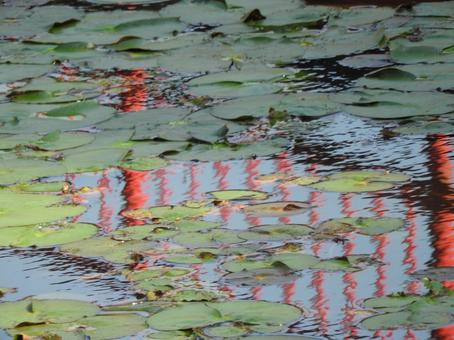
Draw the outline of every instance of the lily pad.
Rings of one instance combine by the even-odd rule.
[[[303,236],[306,236],[313,232],[312,228],[308,226],[299,224],[279,224],[277,225],[269,225],[255,226],[247,231],[239,233],[239,237],[245,239],[249,241],[275,241],[294,240],[299,238]]]
[[[219,200],[263,200],[268,198],[268,194],[264,192],[260,191],[243,190],[240,189],[236,190],[230,190],[214,191],[207,193],[210,195]]]
[[[234,120],[240,120],[256,118],[267,117],[271,109],[278,111],[286,111],[290,115],[299,116],[318,117],[340,111],[340,107],[331,101],[330,102],[329,96],[324,94],[309,93],[301,96],[291,94],[285,95],[278,95],[258,96],[242,98],[229,101],[205,110],[212,115],[223,119]]]
[[[170,226],[162,225],[141,225],[139,226],[134,226],[120,229],[116,230],[110,234],[115,240],[123,241],[134,240],[155,240],[168,238],[175,235],[179,232]]]
[[[231,302],[209,303],[188,303],[167,309],[152,316],[148,320],[149,325],[153,328],[159,330],[175,330],[202,327],[211,325],[227,321],[234,321],[255,324],[260,324],[283,325],[297,320],[301,315],[301,311],[297,308],[289,305],[260,301],[229,301]]]
[[[358,217],[356,218],[345,218],[335,219],[323,222],[315,231],[316,233],[329,234],[334,236],[339,232],[345,232],[356,231],[361,234],[372,236],[386,233],[400,229],[404,226],[404,221],[398,218],[372,218]]]
[[[205,334],[210,337],[220,337],[225,338],[236,337],[244,335],[248,333],[248,331],[245,327],[241,327],[233,325],[228,325],[226,326],[215,326],[204,329],[204,334]]]
[[[134,170],[143,171],[148,171],[157,169],[162,168],[168,165],[168,162],[160,158],[151,158],[141,157],[139,158],[135,158],[128,160],[123,161],[120,165],[123,168]]]
[[[255,204],[248,205],[243,208],[244,212],[249,215],[262,216],[284,216],[291,215],[300,214],[306,211],[310,208],[309,204],[305,202],[293,201],[285,201],[281,202],[274,202]]]
[[[114,339],[120,337],[125,337],[134,335],[146,328],[145,318],[135,314],[117,314],[113,315],[100,315],[84,318],[77,321],[69,323],[47,324],[17,327],[9,332],[14,335],[19,334],[29,336],[57,336],[66,339],[75,340],[83,339],[90,336],[90,339]]]
[[[178,243],[187,247],[195,248],[202,247],[212,247],[221,246],[227,244],[233,244],[240,243],[244,241],[242,238],[238,237],[237,232],[227,229],[215,229],[204,233],[200,232],[188,232],[182,233],[174,237],[173,236],[173,240]]]
[[[394,187],[398,183],[408,181],[409,177],[405,175],[397,173],[392,173],[381,171],[352,171],[335,174],[330,176],[325,180],[311,185],[316,189],[325,191],[342,192],[363,192],[387,190]]]
[[[211,145],[201,144],[193,145],[187,149],[174,155],[168,155],[166,158],[183,161],[197,160],[204,161],[218,161],[234,159],[244,159],[253,158],[261,156],[270,156],[284,150],[288,143],[285,139],[274,139],[276,140],[258,141],[253,144],[231,144],[233,145],[217,143]]]
[[[136,219],[150,219],[155,218],[159,219],[163,221],[178,221],[182,219],[190,218],[194,218],[201,217],[211,212],[212,208],[208,207],[203,204],[198,205],[194,205],[184,204],[185,205],[171,206],[164,206],[154,207],[147,209],[140,209],[127,211],[123,213],[124,216]]]
[[[133,262],[132,255],[135,253],[153,248],[153,246],[150,242],[140,241],[131,241],[125,242],[113,240],[107,237],[97,237],[81,241],[78,241],[66,244],[61,247],[61,250],[68,253],[79,256],[94,257],[101,257],[109,261],[117,263],[128,263]]]
[[[85,207],[70,205],[62,205],[61,197],[49,195],[41,195],[17,193],[4,190],[0,192],[0,203],[1,209],[0,224],[0,228],[9,227],[13,227],[41,223],[45,223],[63,219],[69,217],[78,215],[85,211]]]
[[[234,272],[227,274],[223,277],[226,282],[233,285],[240,286],[245,286],[254,287],[259,286],[278,285],[286,283],[294,282],[298,277],[290,272],[279,268],[271,268],[267,269],[243,270],[238,272]]]
[[[2,228],[0,230],[0,246],[27,247],[34,245],[35,246],[48,246],[68,243],[88,238],[96,234],[98,229],[93,225],[78,223],[73,223],[69,224],[54,224],[16,227]]]
[[[42,323],[46,322],[53,323],[61,323],[74,321],[97,314],[100,309],[95,305],[88,302],[73,300],[42,300],[30,298],[15,302],[6,302],[0,303],[0,310],[2,317],[0,321],[0,328],[12,328],[25,323]]]

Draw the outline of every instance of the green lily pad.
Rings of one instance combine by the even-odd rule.
[[[50,150],[57,151],[74,148],[87,144],[91,143],[96,137],[92,134],[81,132],[62,132],[57,130],[57,131],[52,132],[45,135],[39,139],[30,143],[30,144],[35,146],[43,150]]]
[[[249,332],[246,328],[233,325],[230,325],[226,326],[215,326],[207,328],[204,329],[204,334],[210,337],[220,337],[225,338],[236,337],[244,335],[248,333]]]
[[[24,300],[13,302],[6,302],[0,303],[0,311],[2,315],[0,322],[0,328],[12,328],[25,323],[41,323],[45,322],[54,323],[62,323],[74,321],[97,314],[100,309],[95,305],[88,302],[72,300],[47,300],[31,299],[29,298]]]
[[[301,177],[296,178],[292,178],[289,180],[285,182],[287,183],[297,185],[305,186],[313,184],[318,182],[322,180],[322,178],[317,176],[303,176]]]
[[[340,257],[342,258],[337,258],[325,260],[323,260],[315,264],[311,267],[311,269],[327,271],[347,271],[347,272],[360,270],[358,268],[354,267],[347,257]]]
[[[187,329],[191,328],[202,327],[224,321],[223,320],[220,312],[204,303],[187,303],[179,306],[173,307],[157,313],[151,316],[148,320],[148,324],[153,328],[161,331]]]
[[[0,184],[4,185],[27,182],[33,179],[50,176],[59,176],[65,174],[66,170],[63,166],[55,162],[49,162],[41,160],[29,159],[21,159],[9,154],[0,155],[0,159],[2,162],[2,166],[0,166]]]
[[[289,215],[300,214],[304,212],[310,208],[309,204],[305,202],[293,201],[289,201],[285,202],[274,202],[255,204],[248,205],[243,208],[244,212],[249,215],[262,216],[285,216]]]
[[[206,301],[211,301],[216,300],[219,296],[215,293],[211,291],[206,290],[188,289],[184,289],[172,292],[171,292],[164,297],[172,301],[181,302]]]
[[[197,160],[202,161],[218,161],[234,159],[245,159],[262,156],[270,156],[284,150],[288,143],[285,139],[274,139],[276,140],[260,141],[256,142],[253,144],[241,144],[235,145],[221,144],[217,143],[212,145],[200,144],[193,145],[185,151],[172,155],[165,156],[166,158],[183,161]]]
[[[121,337],[133,336],[146,328],[145,318],[135,314],[117,314],[113,315],[100,315],[84,318],[74,322],[68,323],[48,324],[17,327],[9,332],[14,335],[18,334],[30,336],[35,336],[52,335],[60,337],[63,339],[78,340],[87,337],[91,339],[113,339]]]
[[[396,134],[403,135],[419,135],[442,134],[450,134],[454,133],[454,124],[448,122],[438,121],[416,121],[414,122],[410,122],[392,129],[391,128],[391,132]]]
[[[371,90],[357,89],[350,92],[339,93],[331,98],[345,104],[344,110],[352,114],[364,117],[383,119],[392,119],[417,116],[439,115],[452,112],[454,103],[450,95],[444,93],[428,92],[419,91],[417,96],[410,92],[406,92],[382,90]]]
[[[231,100],[204,110],[212,115],[223,119],[234,120],[240,120],[256,118],[267,117],[271,109],[278,111],[286,111],[289,115],[300,116],[317,117],[333,113],[340,111],[340,107],[331,101],[330,102],[329,96],[324,94],[309,93],[301,96],[291,94],[285,95],[274,95],[249,97]]]
[[[177,221],[181,219],[190,218],[194,218],[201,217],[211,212],[212,208],[208,207],[203,204],[198,205],[194,205],[184,204],[186,205],[170,206],[166,206],[154,207],[147,209],[140,209],[127,211],[123,213],[124,216],[137,219],[148,219],[157,218],[163,221]]]
[[[53,69],[54,67],[50,65],[31,65],[23,64],[19,65],[11,64],[0,64],[0,72],[1,76],[0,81],[2,83],[14,82],[23,79],[30,78],[34,78],[42,75],[47,73]]]
[[[116,240],[122,241],[135,240],[155,240],[168,238],[175,235],[179,232],[170,226],[162,225],[141,225],[139,226],[135,226],[119,229],[109,234]]]
[[[315,231],[316,234],[319,233],[331,235],[335,236],[338,233],[356,231],[361,234],[372,236],[391,232],[399,229],[404,226],[404,221],[398,218],[372,218],[358,217],[356,218],[345,218],[335,219],[323,222]]]
[[[121,161],[127,153],[128,150],[120,148],[101,148],[98,149],[83,151],[67,155],[64,160],[63,163],[67,170],[67,172],[73,173],[86,172],[91,172],[103,170],[103,169],[119,165]]]
[[[307,236],[313,232],[312,228],[308,226],[300,224],[280,224],[276,225],[269,225],[255,226],[247,231],[239,233],[239,237],[249,241],[277,241],[292,240],[297,239],[303,236]]]
[[[263,200],[268,198],[268,194],[264,192],[260,191],[243,190],[240,189],[236,190],[228,190],[214,191],[208,192],[208,194],[219,200]]]
[[[192,232],[199,231],[208,230],[220,227],[222,225],[219,223],[214,222],[199,220],[179,220],[181,221],[176,221],[174,225],[178,229],[185,232]]]
[[[98,229],[93,225],[78,223],[72,223],[70,224],[54,224],[16,227],[2,228],[0,230],[0,246],[24,247],[35,246],[48,246],[68,243],[88,238],[96,234]]]
[[[17,103],[34,104],[32,103],[39,104],[64,103],[68,103],[86,99],[87,98],[83,96],[71,95],[65,92],[50,91],[38,90],[31,90],[27,91],[14,91],[9,94],[9,99],[13,102]]]
[[[418,65],[406,65],[398,67],[390,67],[377,70],[365,75],[365,77],[357,81],[356,85],[372,89],[390,89],[404,91],[431,91],[439,89],[446,90],[454,87],[454,79],[451,75],[454,71],[454,65],[442,63],[444,64],[430,64],[422,68]]]
[[[179,244],[183,245],[187,247],[195,248],[202,247],[214,247],[223,245],[228,244],[234,244],[243,242],[244,240],[238,237],[237,232],[227,229],[215,229],[204,233],[198,232],[188,232],[182,233],[174,237],[173,236],[173,240]]]
[[[63,219],[69,217],[78,215],[84,212],[85,208],[81,206],[66,205],[62,205],[61,198],[57,196],[16,193],[3,190],[0,193],[0,228],[9,227],[13,227],[41,223],[45,223]]]
[[[125,160],[119,165],[123,168],[134,170],[143,171],[148,171],[157,169],[162,168],[168,165],[168,162],[160,158],[151,158],[142,157],[138,158],[134,158],[130,160]]]
[[[166,257],[165,260],[166,261],[170,263],[185,264],[200,264],[204,262],[200,257],[195,256],[191,254],[186,254],[188,255],[174,255]]]
[[[25,183],[19,184],[8,188],[9,190],[27,193],[57,193],[62,192],[65,187],[68,183],[66,182],[37,182],[35,183],[29,183],[31,184]]]
[[[218,323],[228,321],[234,321],[255,324],[260,324],[283,325],[297,320],[301,315],[301,311],[297,308],[289,305],[260,301],[229,301],[231,302],[209,303],[188,303],[167,309],[152,316],[148,320],[149,325],[153,328],[159,330],[177,330],[208,326]]]
[[[15,103],[1,104],[1,106],[5,105],[4,109],[0,106],[0,117],[3,111],[9,112],[9,119],[0,129],[0,133],[47,133],[59,130],[62,131],[78,129],[90,126],[96,123],[106,120],[111,117],[114,111],[112,108],[100,105],[92,101],[86,101],[84,102],[76,103],[63,106],[35,104],[19,104]],[[17,120],[11,120],[16,114]],[[15,111],[14,115],[10,114]]]
[[[190,331],[186,331],[188,330],[184,331],[172,331],[156,332],[149,334],[148,333],[147,339],[158,340],[164,339],[167,340],[196,340],[196,335]]]
[[[408,181],[409,177],[405,175],[397,173],[392,173],[381,171],[352,171],[348,172],[342,172],[329,176],[326,180],[310,185],[318,190],[340,192],[363,192],[387,190],[394,187],[398,183]]]
[[[225,281],[231,284],[238,286],[245,286],[254,287],[259,286],[278,285],[286,283],[294,282],[298,277],[290,272],[281,268],[270,268],[266,269],[244,270],[237,272],[232,272],[227,274],[223,277]]]
[[[370,330],[381,330],[409,328],[418,330],[421,329],[435,329],[451,323],[452,319],[449,314],[431,313],[417,314],[415,315],[407,311],[401,311],[399,312],[389,313],[373,316],[362,321],[362,326]]]
[[[92,257],[101,257],[109,261],[117,263],[128,263],[133,262],[132,255],[135,253],[153,248],[153,246],[150,242],[140,241],[131,241],[125,242],[113,240],[107,237],[98,237],[70,243],[61,246],[61,250],[68,253],[79,256]]]
[[[392,63],[387,55],[383,54],[363,54],[347,57],[337,62],[340,64],[340,65],[356,69],[367,68],[379,68],[391,65]]]
[[[192,272],[192,270],[186,268],[170,267],[155,267],[157,268],[152,268],[142,271],[134,271],[126,273],[127,278],[132,281],[142,281],[146,280],[163,278],[168,279],[172,279],[172,280],[181,278]]]

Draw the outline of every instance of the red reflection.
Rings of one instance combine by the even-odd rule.
[[[324,272],[319,271],[314,273],[311,285],[316,289],[316,295],[314,299],[314,306],[318,313],[318,317],[320,320],[320,333],[325,335],[328,331],[328,319],[329,307],[327,303],[326,297],[326,293],[324,288],[325,274]]]
[[[170,188],[169,187],[169,178],[167,177],[168,173],[166,169],[162,168],[155,171],[156,177],[159,181],[159,197],[158,204],[161,205],[167,205],[169,202],[172,192]]]
[[[258,168],[261,163],[261,160],[257,160],[251,159],[253,160],[246,160],[246,172],[247,176],[246,183],[249,189],[256,190],[259,186],[256,180],[255,179],[258,175]],[[252,226],[261,224],[261,222],[260,218],[252,216],[247,216],[247,220]]]
[[[452,144],[450,146],[451,138],[445,135],[437,135],[435,139],[430,142],[430,151],[431,160],[434,164],[434,177],[440,184],[440,189],[436,194],[440,195],[439,202],[448,203],[448,207],[441,207],[436,213],[434,217],[434,222],[432,226],[432,230],[436,236],[436,240],[433,242],[436,257],[434,265],[437,267],[454,267],[454,212],[452,208],[453,199],[454,165],[449,155],[453,152]],[[454,290],[454,281],[444,281],[444,285]]]
[[[144,184],[150,180],[150,173],[148,172],[125,169],[123,169],[123,174],[125,182],[125,186],[123,190],[123,194],[125,199],[125,210],[133,210],[140,209],[145,207],[149,199],[149,195],[144,189]],[[126,223],[129,225],[133,225],[146,224],[142,221],[129,218],[126,218]]]
[[[218,189],[220,190],[224,190],[228,189],[229,185],[227,177],[229,173],[230,169],[230,165],[224,163],[219,161],[214,163],[213,166],[215,170],[215,174],[218,179]],[[223,221],[223,222],[227,222],[230,217],[232,213],[232,208],[228,205],[224,205],[226,206],[221,206],[220,210],[220,214]]]
[[[191,164],[190,167],[190,182],[189,197],[193,200],[197,199],[198,197],[198,190],[200,186],[200,183],[197,177],[198,173],[198,165]]]
[[[108,194],[112,192],[112,188],[110,187],[110,183],[108,170],[104,170],[101,178],[98,183],[98,187],[100,191],[101,196],[100,201],[99,224],[104,232],[108,232],[112,231],[112,218],[114,213],[114,209],[108,205],[106,198]]]
[[[127,90],[123,92],[119,95],[121,99],[121,103],[117,107],[118,110],[125,112],[131,112],[144,110],[150,95],[149,90],[146,84],[146,80],[149,76],[149,73],[143,69],[138,69],[121,71],[117,74],[124,79],[123,88],[124,86]]]

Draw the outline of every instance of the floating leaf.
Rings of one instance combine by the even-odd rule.
[[[138,241],[130,241],[126,242],[116,241],[106,237],[98,237],[80,241],[79,241],[66,244],[61,247],[61,250],[68,253],[79,256],[94,257],[102,257],[107,260],[118,263],[128,263],[133,262],[132,254],[153,248],[153,246],[150,242]]]
[[[0,328],[12,328],[25,323],[42,323],[46,322],[55,323],[61,323],[74,321],[89,316],[95,315],[100,310],[97,306],[88,302],[72,300],[46,300],[32,299],[28,298],[17,302],[6,302],[0,303],[0,312],[2,316],[0,323]]]
[[[194,218],[201,217],[211,212],[213,209],[202,204],[201,205],[191,206],[187,203],[186,205],[153,207],[148,209],[140,209],[127,211],[123,213],[124,216],[137,219],[149,219],[156,218],[165,221],[178,221],[182,219],[189,218]]]
[[[128,169],[142,171],[148,171],[153,170],[167,166],[168,164],[166,161],[160,158],[150,158],[142,157],[140,158],[134,158],[130,160],[123,161],[120,165],[122,167]]]
[[[235,159],[244,159],[262,156],[270,156],[284,150],[288,143],[285,139],[275,139],[277,140],[259,141],[253,144],[234,145],[222,144],[215,144],[211,145],[199,144],[191,146],[191,147],[183,152],[167,156],[167,158],[183,161],[197,160],[204,161],[217,161]]]
[[[35,246],[47,246],[63,244],[88,238],[96,234],[97,228],[93,225],[78,223],[71,224],[55,224],[1,228],[0,231],[0,246],[24,247]]]
[[[168,238],[175,235],[179,232],[170,226],[162,225],[141,225],[139,226],[133,226],[116,230],[111,233],[112,237],[116,240],[126,241],[131,240],[155,240]]]
[[[405,175],[397,173],[392,173],[381,171],[352,171],[339,173],[330,176],[325,180],[314,184],[311,186],[319,190],[339,192],[363,192],[387,190],[395,186],[397,183],[406,181],[410,178]]]
[[[134,314],[117,314],[113,315],[101,315],[84,318],[78,321],[69,323],[47,324],[18,327],[12,330],[10,330],[11,334],[18,334],[30,336],[57,336],[63,339],[82,339],[85,337],[90,337],[90,339],[114,339],[120,337],[125,337],[134,335],[146,328],[145,319],[141,316]]]
[[[188,303],[167,309],[152,316],[148,320],[149,325],[153,328],[159,330],[175,330],[202,327],[226,321],[235,321],[254,324],[264,324],[279,325],[289,323],[298,319],[301,315],[301,311],[297,308],[289,305],[260,301],[229,301],[231,302],[209,303]]]
[[[72,216],[78,215],[84,212],[85,208],[81,206],[62,205],[61,198],[57,196],[47,195],[41,195],[17,193],[2,190],[0,193],[0,228],[7,227],[11,227],[41,223],[46,223]]]
[[[290,201],[285,202],[275,202],[256,204],[248,205],[244,207],[244,211],[246,214],[260,216],[284,216],[289,215],[300,214],[304,212],[311,207],[307,202]]]
[[[223,338],[236,337],[244,335],[248,333],[248,331],[246,328],[232,325],[228,325],[230,326],[217,326],[211,327],[204,329],[204,334],[205,334],[210,337],[221,337]]]
[[[237,190],[230,190],[212,191],[208,193],[210,195],[219,200],[263,200],[268,198],[268,194],[262,191],[258,191],[244,190],[239,189]]]
[[[268,269],[244,270],[237,272],[233,272],[228,274],[224,276],[224,280],[230,284],[238,286],[249,286],[253,287],[260,286],[277,285],[287,283],[294,282],[298,277],[281,268],[270,268]]]
[[[294,240],[304,236],[308,235],[313,232],[313,229],[308,226],[299,224],[280,224],[276,225],[269,225],[255,226],[247,231],[239,233],[239,237],[245,239],[249,241],[275,241]]]
[[[356,218],[343,218],[330,220],[324,222],[315,230],[316,234],[320,233],[334,236],[340,233],[354,231],[356,231],[362,234],[373,236],[382,234],[397,230],[403,227],[404,221],[398,218],[374,218],[358,217]]]
[[[172,238],[174,241],[184,246],[193,248],[198,247],[212,247],[221,246],[227,244],[231,244],[240,243],[244,241],[244,240],[238,237],[237,232],[227,229],[215,229],[204,233],[198,232],[188,232],[182,233]]]

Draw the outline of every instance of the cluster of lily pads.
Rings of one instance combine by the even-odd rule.
[[[45,4],[29,8],[18,0],[17,6],[0,7],[0,247],[52,247],[74,256],[94,257],[122,265],[120,273],[135,286],[147,302],[101,308],[89,302],[31,297],[20,301],[0,303],[0,327],[15,335],[70,339],[108,339],[134,335],[144,330],[150,339],[188,339],[222,337],[256,337],[252,334],[284,334],[288,326],[302,319],[302,309],[287,304],[258,301],[232,301],[218,289],[222,285],[249,287],[287,283],[309,271],[359,271],[378,262],[371,254],[324,258],[308,253],[301,244],[311,240],[332,240],[354,233],[372,237],[404,228],[404,222],[398,218],[347,217],[324,221],[316,225],[290,224],[266,224],[239,231],[206,218],[226,206],[254,217],[282,217],[304,213],[312,208],[307,202],[293,201],[274,202],[267,192],[247,190],[224,190],[209,192],[203,201],[123,211],[122,215],[138,224],[102,234],[95,225],[67,220],[84,212],[86,207],[73,204],[70,182],[56,181],[57,176],[117,167],[127,171],[149,171],[167,166],[170,161],[212,161],[274,155],[288,147],[290,140],[267,131],[252,137],[251,131],[261,121],[269,128],[294,118],[311,119],[343,111],[366,118],[399,119],[391,134],[454,132],[453,66],[454,8],[447,2],[396,8],[310,6],[296,0],[234,0],[180,1],[140,0],[125,1],[89,0],[96,6],[85,12],[83,7]],[[413,297],[367,300],[365,306],[388,313],[364,320],[366,329],[409,327],[431,328],[451,322],[452,297],[444,295],[437,297]],[[381,171],[351,171],[325,176],[290,177],[279,173],[256,180],[278,180],[284,185],[302,185],[321,191],[348,192],[386,191],[410,180],[404,174]],[[295,68],[295,61],[329,59],[342,66],[364,70],[364,76],[354,81],[353,87],[336,93],[304,92],[301,84],[316,81],[311,73]],[[116,104],[123,97],[139,97],[139,89],[149,95],[154,91],[177,92],[182,97],[159,105],[149,105],[146,97],[137,113]],[[202,287],[193,277],[197,266],[216,262],[223,277],[211,287]],[[111,12],[98,11],[96,5],[112,5]],[[0,288],[0,297],[12,291]],[[120,3],[131,8],[112,6]]]

